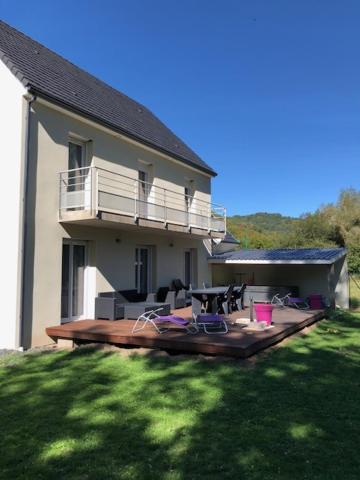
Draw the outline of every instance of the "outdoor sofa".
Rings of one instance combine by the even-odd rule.
[[[166,315],[170,314],[170,310],[176,308],[180,308],[185,305],[185,300],[182,300],[181,295],[168,291],[166,292],[162,291],[157,294],[139,294],[135,288],[130,290],[124,290],[99,293],[95,300],[95,319],[101,319],[114,320],[126,318],[137,318],[140,314],[155,308],[162,308],[162,314]]]

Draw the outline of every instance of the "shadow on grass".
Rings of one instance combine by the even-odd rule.
[[[251,369],[243,367],[241,362],[206,362],[193,358],[165,359],[146,356],[124,359],[112,353],[87,349],[24,356],[0,371],[0,410],[1,414],[0,461],[0,478],[7,479],[214,479],[222,478],[267,479],[281,478],[344,479],[359,479],[360,465],[358,442],[360,428],[359,399],[360,385],[359,318],[341,313],[330,321],[323,322],[308,336],[299,338],[266,356]]]
[[[354,310],[358,310],[360,307],[360,299],[356,297],[350,297],[350,308]]]

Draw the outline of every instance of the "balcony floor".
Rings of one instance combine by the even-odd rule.
[[[133,230],[145,229],[149,231],[158,232],[167,232],[179,234],[186,236],[190,235],[199,238],[218,238],[222,239],[225,236],[223,232],[210,231],[203,229],[193,227],[189,229],[188,227],[170,223],[165,224],[160,221],[141,218],[136,219],[131,216],[105,212],[99,212],[97,217],[92,216],[88,211],[70,211],[62,214],[62,216],[59,220],[60,223],[66,223],[77,224],[87,226],[91,226],[109,228],[115,228]]]

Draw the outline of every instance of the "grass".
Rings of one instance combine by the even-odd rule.
[[[360,310],[360,275],[351,275],[350,278],[349,282],[350,288],[350,303],[351,309],[356,310]]]
[[[195,357],[161,358],[150,356],[121,357],[115,353],[83,349],[23,355],[10,355],[0,360],[0,479],[30,479],[97,479],[161,479],[168,480],[191,479],[295,479],[354,480],[360,477],[359,437],[360,433],[360,314],[339,313],[321,323],[308,335],[296,338],[261,358],[251,366],[236,361],[224,362],[202,361]]]

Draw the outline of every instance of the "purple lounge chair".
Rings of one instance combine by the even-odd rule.
[[[158,326],[158,324],[167,323],[174,324],[185,329],[187,333],[194,334],[198,332],[198,327],[191,327],[189,321],[184,319],[181,317],[174,315],[159,316],[156,312],[158,312],[162,308],[146,312],[139,316],[134,325],[131,333],[135,333],[145,328],[145,326],[149,323],[154,327],[159,334],[164,333],[170,329],[166,328],[162,328]]]
[[[303,298],[293,297],[289,297],[288,300],[288,306],[290,307],[294,307],[298,309],[304,310],[309,309],[309,305],[305,299]]]
[[[195,316],[194,315],[195,325],[198,329],[202,328],[206,334],[226,334],[228,331],[228,327],[223,315],[215,314],[209,314],[206,313]]]

